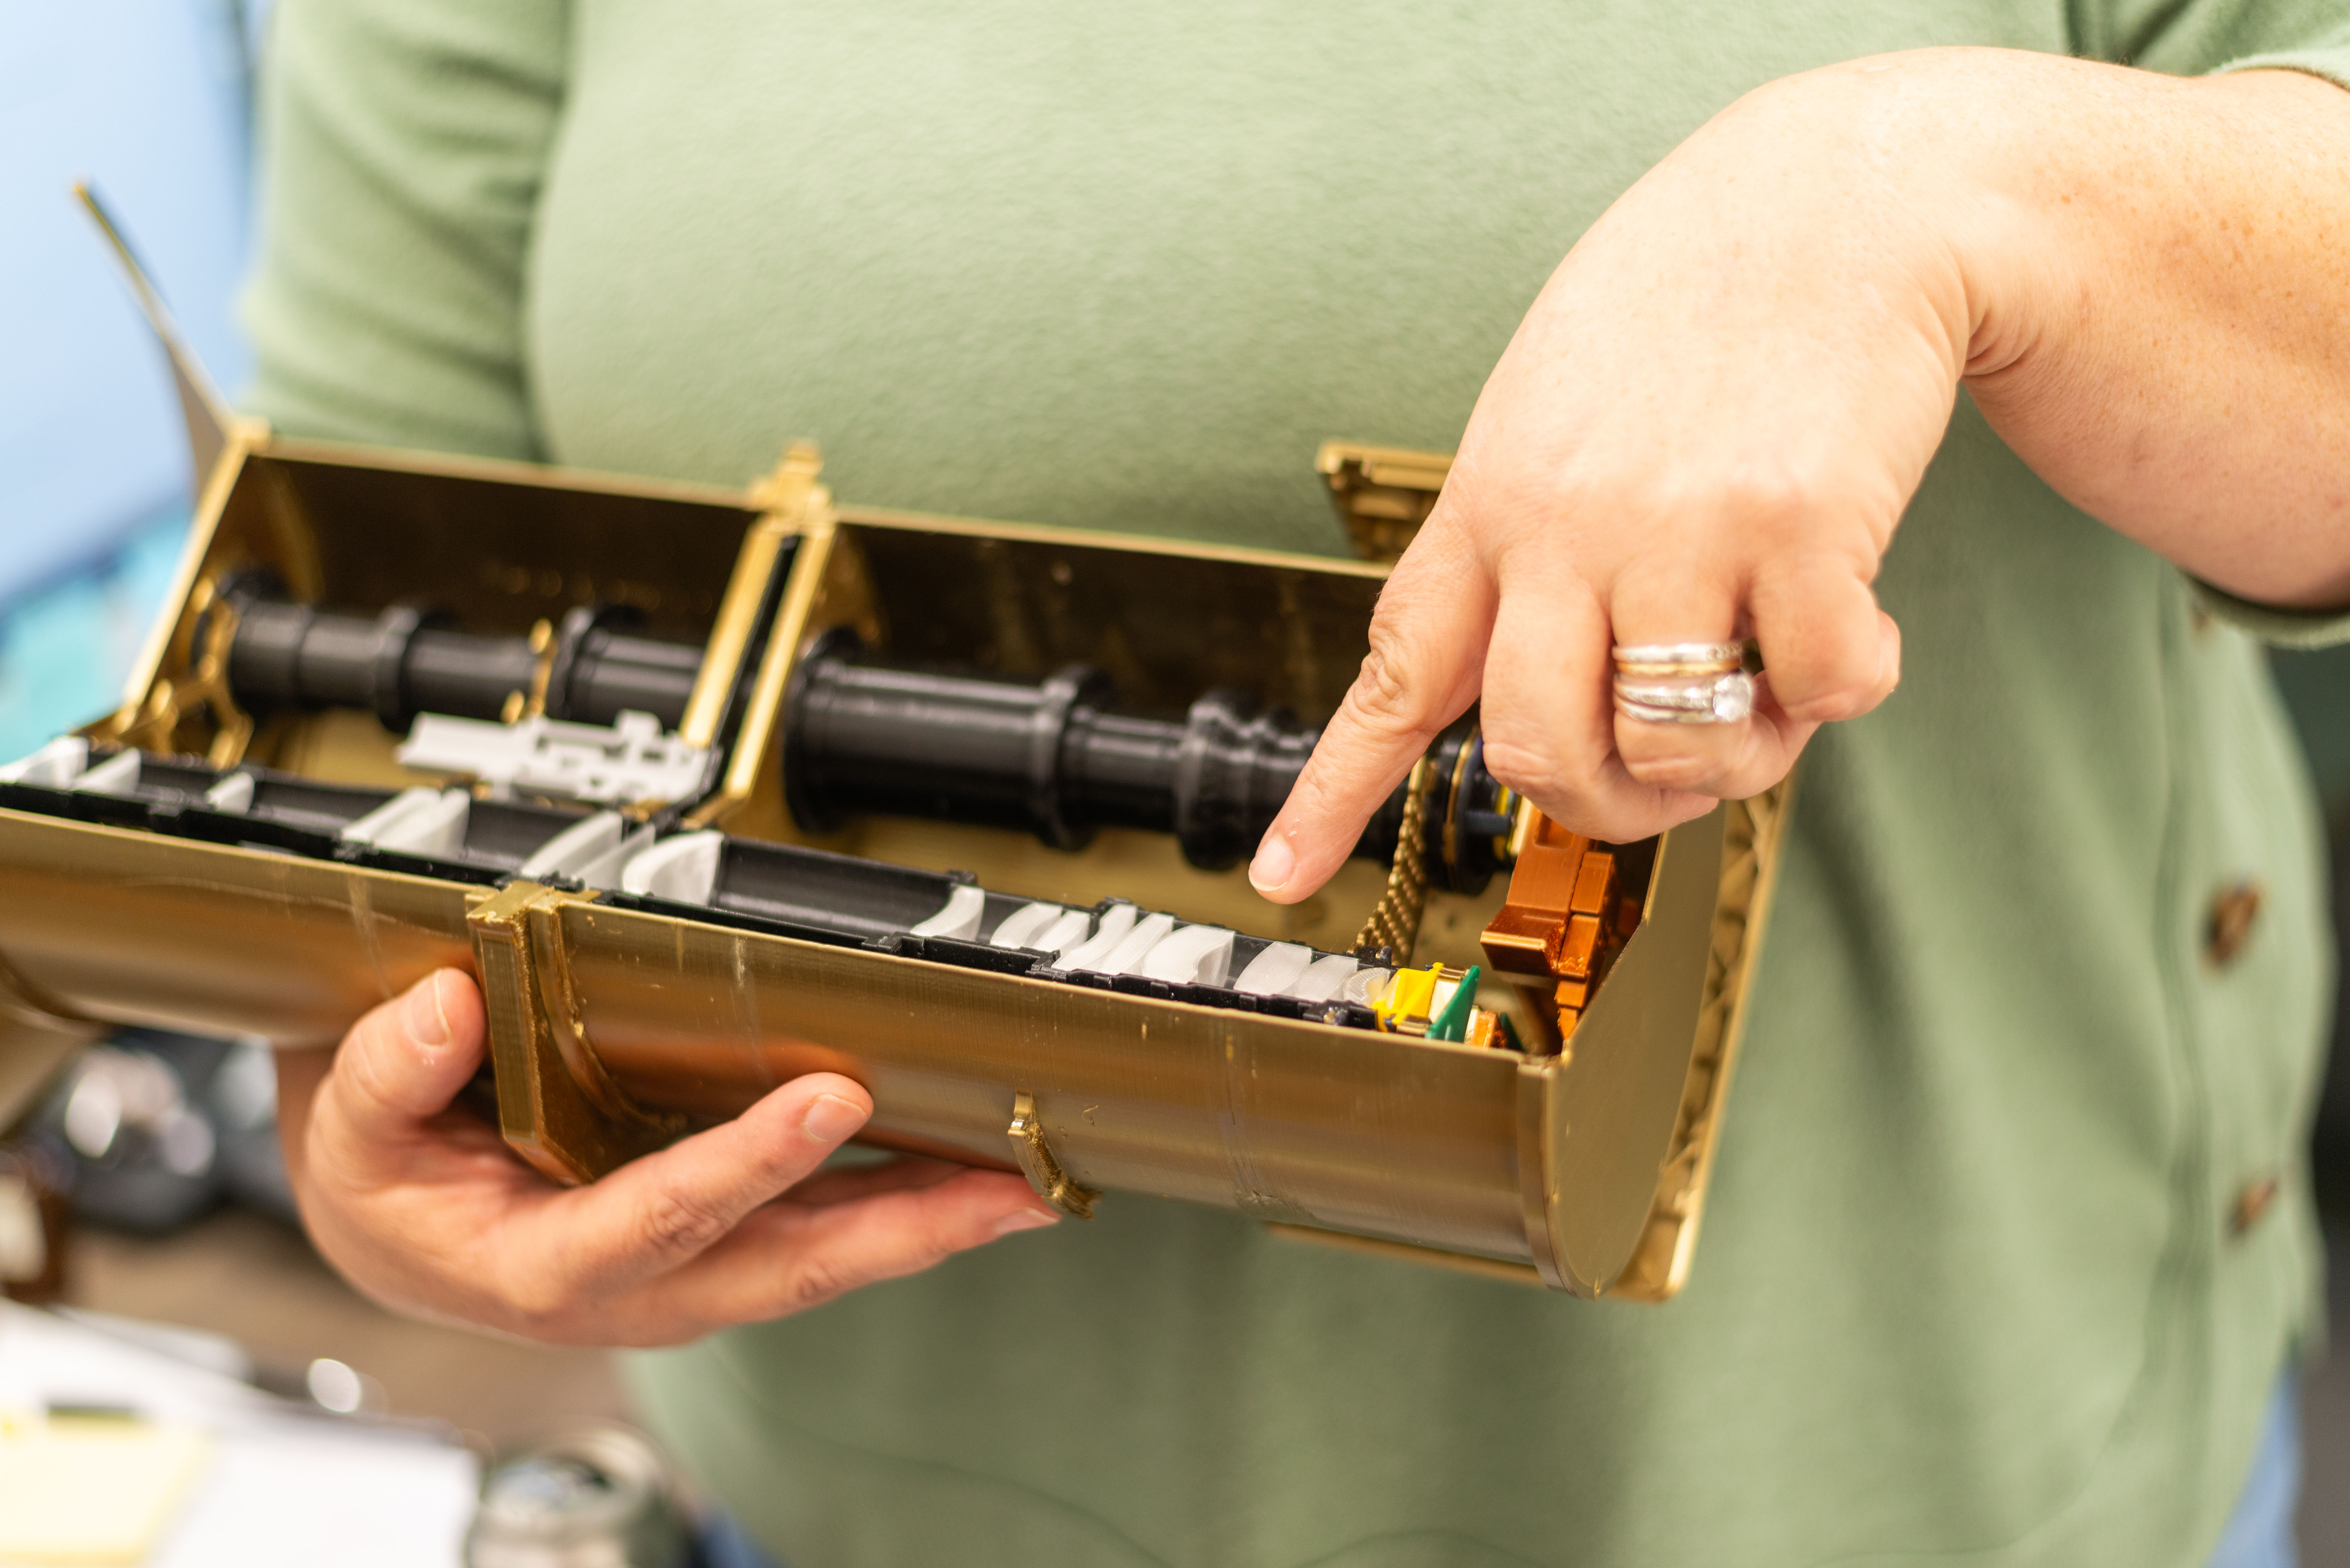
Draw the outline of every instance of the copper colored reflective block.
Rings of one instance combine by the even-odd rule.
[[[1583,856],[1568,908],[1575,913],[1599,915],[1607,910],[1615,892],[1615,857],[1611,854],[1587,853]]]
[[[1524,987],[1534,1016],[1556,1025],[1556,1041],[1562,1044],[1573,1033],[1596,986],[1641,921],[1640,899],[1625,894],[1615,853],[1596,849],[1590,840],[1562,827],[1537,811],[1532,813],[1504,907],[1482,933],[1482,944],[1492,968]]]
[[[1570,979],[1587,981],[1592,975],[1599,950],[1602,927],[1597,915],[1576,914],[1568,920],[1554,962],[1554,971]]]
[[[1512,875],[1506,904],[1482,933],[1482,943],[1490,963],[1497,972],[1548,979],[1553,973],[1570,913],[1579,908],[1586,862],[1592,859],[1589,839],[1560,826],[1537,811]]]
[[[1482,933],[1481,942],[1488,962],[1496,972],[1540,978],[1550,976],[1550,945],[1561,931],[1563,923],[1555,914],[1526,910],[1507,906]]]
[[[1564,913],[1576,907],[1575,898],[1592,841],[1583,836],[1565,828],[1544,815],[1539,815],[1512,875],[1509,900],[1510,906]]]

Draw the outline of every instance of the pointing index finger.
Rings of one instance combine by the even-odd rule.
[[[1360,671],[1327,725],[1249,869],[1256,890],[1275,902],[1294,903],[1315,891],[1346,861],[1370,816],[1394,790],[1438,732],[1473,701],[1495,599],[1491,582],[1464,537],[1444,522],[1440,507],[1395,568],[1381,593],[1370,628],[1370,648]]]

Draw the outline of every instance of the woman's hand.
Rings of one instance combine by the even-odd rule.
[[[1647,836],[1782,778],[1818,724],[1866,713],[1900,679],[1900,639],[1871,591],[1879,559],[1941,438],[1962,381],[2016,452],[2075,504],[2210,579],[2252,597],[2318,598],[2350,591],[2350,513],[2334,463],[2350,432],[2350,331],[2343,324],[2349,96],[2316,79],[2274,71],[2196,81],[2003,50],[1932,50],[1838,67],[1772,84],[1728,109],[1641,179],[1577,243],[1535,302],[1483,390],[1439,504],[1383,591],[1364,668],[1251,867],[1260,891],[1293,902],[1324,882],[1434,734],[1482,696],[1485,756],[1495,775],[1571,827],[1618,842]],[[1648,723],[1613,711],[1609,645],[1757,639],[1767,668],[1752,718],[1725,726]]]
[[[463,973],[442,970],[367,1015],[336,1051],[280,1054],[280,1123],[289,1171],[306,1224],[323,1253],[360,1289],[393,1308],[556,1343],[646,1345],[682,1343],[723,1326],[784,1316],[865,1284],[923,1270],[954,1252],[1057,1219],[1019,1177],[916,1159],[816,1175],[817,1166],[871,1116],[871,1100],[857,1083],[835,1074],[812,1074],[784,1085],[734,1120],[633,1162],[587,1188],[563,1189],[546,1180],[505,1148],[495,1129],[452,1103],[482,1063],[486,1024],[477,987]]]
[[[1252,869],[1259,888],[1282,898],[1318,887],[1352,843],[1345,829],[1392,788],[1435,732],[1482,695],[1485,758],[1495,775],[1575,829],[1619,842],[1647,836],[1780,779],[1819,722],[1866,712],[1899,679],[1899,637],[1870,589],[1880,556],[1947,424],[1965,357],[1968,302],[1953,254],[1882,158],[1881,131],[1848,96],[1801,79],[1752,95],[1716,119],[1634,185],[1584,237],[1545,286],[1483,389],[1440,502],[1382,593],[1365,667]],[[1609,645],[1759,639],[1768,670],[1751,720],[1720,726],[1646,723],[1613,711]]]

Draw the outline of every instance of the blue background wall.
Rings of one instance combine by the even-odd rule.
[[[234,391],[246,378],[249,359],[233,323],[233,298],[248,254],[251,63],[262,12],[237,0],[4,0],[0,24],[0,757],[8,757],[111,707],[174,561],[187,516],[189,470],[179,415],[159,353],[101,242],[69,194],[76,179],[91,180],[121,221],[216,381]]]

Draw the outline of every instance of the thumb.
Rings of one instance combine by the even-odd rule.
[[[447,968],[432,972],[404,993],[370,1011],[348,1033],[337,1053],[328,1086],[347,1124],[365,1140],[400,1134],[444,1111],[479,1067],[484,1049],[486,1023],[478,987],[462,971]]]
[[[1431,520],[1399,563],[1382,591],[1370,628],[1370,651],[1259,848],[1248,875],[1256,890],[1277,903],[1295,903],[1321,887],[1350,856],[1367,821],[1410,770],[1434,736],[1475,698],[1496,596],[1490,575],[1460,532]]]

